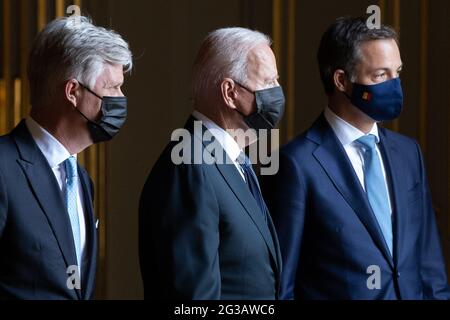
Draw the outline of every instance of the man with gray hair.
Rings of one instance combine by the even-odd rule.
[[[125,73],[132,69],[132,55],[126,42],[117,33],[94,25],[85,17],[59,18],[51,22],[40,32],[34,42],[29,59],[28,70],[32,106],[30,115],[6,136],[0,137],[0,299],[91,299],[94,293],[97,249],[96,228],[93,211],[93,185],[86,171],[77,162],[77,154],[94,143],[109,140],[117,133],[125,121],[127,112],[126,99],[121,90]]]
[[[244,133],[248,130],[270,130],[276,125],[284,110],[284,94],[278,83],[278,73],[274,55],[270,47],[271,41],[265,34],[242,28],[224,28],[210,33],[202,44],[194,65],[193,97],[195,110],[185,126],[188,137],[187,141],[169,143],[152,170],[141,195],[139,229],[140,259],[146,299],[276,299],[278,294],[281,260],[277,237],[271,218],[261,194],[258,181],[250,163],[243,150],[250,141],[234,135],[231,130]],[[182,144],[183,161],[179,162],[174,155]]]

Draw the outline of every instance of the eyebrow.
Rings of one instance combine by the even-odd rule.
[[[373,70],[373,72],[380,71],[389,71],[392,69],[388,68],[377,68]],[[404,65],[403,64],[396,69],[397,71],[403,69]]]

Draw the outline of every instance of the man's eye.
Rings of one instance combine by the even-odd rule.
[[[375,77],[376,78],[378,79],[384,77],[385,75],[385,73],[379,73],[381,74],[376,74]]]

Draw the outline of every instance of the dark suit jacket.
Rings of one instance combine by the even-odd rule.
[[[165,149],[152,170],[141,195],[139,215],[139,249],[141,268],[146,298],[163,299],[276,299],[281,266],[278,242],[271,219],[266,223],[252,195],[237,169],[232,163],[228,164],[174,164],[171,159],[171,154],[178,142],[172,142]],[[191,152],[187,157],[193,161],[195,152],[201,157],[204,152],[210,154],[215,160],[219,159],[221,152],[207,151],[208,143],[202,143],[201,139],[193,134],[193,118],[191,117],[185,127],[191,134],[183,141]],[[195,144],[200,147],[196,151]]]
[[[280,296],[285,299],[449,299],[450,295],[423,159],[418,144],[412,139],[379,127],[381,153],[384,159],[393,205],[394,252],[391,256],[365,193],[341,144],[326,120],[322,115],[306,133],[298,137],[282,149],[280,155],[280,170],[277,175],[263,180],[266,199],[274,219],[279,236],[284,266]],[[367,273],[369,266],[378,266],[381,272],[381,289],[368,290],[367,281],[373,272]]]
[[[96,265],[96,236],[92,206],[93,190],[92,184],[85,170],[79,166],[78,170],[84,193],[84,200],[86,219],[86,243],[87,265],[82,266],[81,281],[81,290],[69,290],[67,283],[69,276],[66,268],[77,263],[70,221],[57,181],[51,168],[36,144],[23,121],[10,134],[0,138],[0,299],[89,299],[93,296]]]

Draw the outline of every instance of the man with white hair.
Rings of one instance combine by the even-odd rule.
[[[281,269],[280,254],[277,237],[271,218],[261,194],[258,181],[249,160],[243,152],[249,141],[233,134],[230,130],[239,131],[273,129],[284,112],[284,94],[279,84],[275,57],[270,47],[271,41],[267,36],[258,32],[242,28],[225,28],[211,32],[202,44],[195,62],[193,88],[194,110],[185,127],[189,138],[179,143],[173,142],[168,145],[153,168],[141,194],[139,230],[140,259],[146,299],[253,299],[264,300],[277,299]],[[181,163],[175,156],[181,144],[183,154]]]
[[[132,55],[127,43],[117,33],[94,25],[85,17],[59,18],[51,22],[40,32],[33,44],[28,65],[32,109],[30,115],[6,136],[0,137],[0,299],[91,299],[94,293],[97,249],[96,228],[93,211],[93,184],[84,168],[77,164],[76,155],[94,143],[111,139],[119,130],[125,121],[127,112],[126,99],[121,90],[125,73],[132,69]]]

